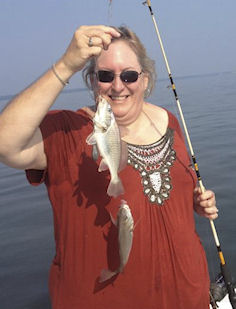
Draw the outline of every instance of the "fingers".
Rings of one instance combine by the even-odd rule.
[[[200,188],[196,187],[194,191],[194,207],[197,213],[200,215],[213,220],[217,218],[218,216],[218,210],[216,206],[216,201],[214,192],[210,190],[207,190],[204,192],[202,194]]]
[[[99,56],[102,51],[108,49],[109,45],[111,44],[112,38],[120,36],[120,33],[115,30],[114,28],[106,26],[98,25],[100,26],[82,26],[75,31],[73,38],[66,52],[63,56],[63,61],[66,66],[73,72],[81,70],[89,59],[94,56]]]
[[[98,46],[104,49],[107,49],[113,37],[118,37],[121,35],[115,29],[111,27],[101,26],[85,26],[81,29],[84,29],[84,31],[88,38],[88,43],[90,38],[91,38],[93,43],[93,46]]]
[[[100,47],[106,49],[107,49],[113,37],[118,37],[121,35],[115,29],[111,27],[101,26],[80,26],[75,33],[75,37],[79,44],[84,47],[92,47],[90,46],[89,45],[89,41],[91,38],[93,45],[93,46]]]
[[[102,36],[96,36],[94,35],[90,37],[87,37],[88,43],[87,42],[88,47],[100,47],[102,49],[107,50],[109,45],[110,45],[112,38],[111,36],[104,34],[100,35]]]
[[[215,220],[218,216],[218,213],[214,211],[210,212],[212,211],[207,211],[204,209],[200,209],[200,207],[197,211],[196,209],[197,214],[201,216],[211,220]]]
[[[100,47],[101,49],[101,50],[93,50],[93,52],[100,51],[103,49],[107,51],[109,44],[110,46],[113,37],[118,37],[121,35],[114,28],[103,26],[85,26],[81,29],[83,29],[84,33],[87,37],[87,43],[88,47]]]
[[[205,207],[210,207],[211,202],[212,203],[215,202],[215,196],[214,192],[213,192],[210,190],[206,190],[205,192],[201,193],[202,192],[198,190],[197,193],[196,199],[197,201],[202,203],[203,204],[207,206]],[[209,205],[209,206],[206,205],[210,204]]]
[[[121,34],[112,27],[105,26],[101,25],[96,25],[94,26],[82,26],[78,29],[80,29],[90,36],[94,36],[103,37],[104,35],[104,34],[110,37],[119,37],[120,35]]]

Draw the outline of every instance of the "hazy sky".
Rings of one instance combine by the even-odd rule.
[[[79,26],[85,24],[109,24],[117,26],[124,24],[132,28],[139,36],[144,43],[150,55],[156,62],[157,70],[161,79],[166,76],[158,42],[148,8],[142,5],[142,0],[112,0],[109,7],[110,0],[0,0],[0,34],[1,38],[0,59],[0,96],[16,93],[33,81],[55,62],[63,53],[70,41],[74,31]],[[159,27],[173,76],[180,76],[229,71],[236,71],[236,36],[235,32],[236,26],[236,0],[152,0],[151,4]],[[74,88],[82,85],[79,74],[73,77],[69,87]]]

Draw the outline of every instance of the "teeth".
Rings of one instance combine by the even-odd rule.
[[[128,97],[129,96],[111,96],[111,99],[114,100],[122,100]]]

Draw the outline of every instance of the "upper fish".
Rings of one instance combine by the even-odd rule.
[[[124,193],[124,189],[121,181],[118,175],[119,166],[121,165],[121,152],[122,150],[121,143],[122,145],[119,128],[115,120],[115,118],[110,105],[106,99],[99,95],[97,109],[93,119],[94,131],[87,137],[86,141],[89,145],[93,145],[95,149],[97,148],[99,153],[102,158],[98,170],[100,172],[109,169],[111,178],[107,191],[107,195],[116,197]]]

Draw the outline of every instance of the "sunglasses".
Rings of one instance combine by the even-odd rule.
[[[137,71],[130,70],[126,71],[124,71],[120,74],[115,74],[114,72],[110,71],[102,70],[100,70],[96,72],[96,75],[99,82],[108,83],[112,82],[114,80],[115,76],[119,76],[122,82],[128,83],[132,83],[137,81],[138,77],[142,74],[142,70],[139,74]]]

